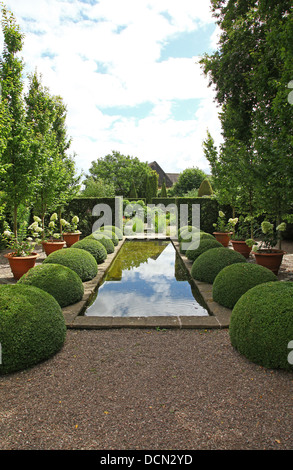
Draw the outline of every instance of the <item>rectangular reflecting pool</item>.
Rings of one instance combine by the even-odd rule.
[[[130,241],[126,240],[123,244],[114,261],[96,292],[90,304],[84,313],[85,316],[136,317],[149,316],[208,316],[209,314],[196,288],[191,282],[189,273],[183,265],[171,241],[165,240],[152,240]]]

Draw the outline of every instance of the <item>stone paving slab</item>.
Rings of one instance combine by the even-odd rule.
[[[63,314],[68,328],[86,329],[135,328],[193,328],[198,329],[202,328],[206,329],[213,328],[228,328],[231,314],[231,310],[223,307],[213,301],[212,294],[212,285],[191,279],[206,305],[209,315],[203,316],[177,316],[135,317],[101,317],[87,316],[83,315],[90,299],[94,294],[121,248],[127,238],[125,237],[115,248],[114,253],[108,255],[104,263],[99,265],[98,275],[93,279],[83,284],[85,289],[83,299],[79,302],[63,309]],[[180,253],[179,244],[176,240],[171,239],[172,242],[183,263],[190,274],[192,264],[188,258]]]

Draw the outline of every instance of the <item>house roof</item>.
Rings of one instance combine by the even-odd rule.
[[[178,180],[179,173],[165,173],[164,171],[156,161],[149,163],[149,165],[154,171],[156,171],[159,176],[158,182],[158,186],[161,187],[163,183],[164,178],[165,179],[165,183],[167,188],[168,188],[172,187],[175,182],[176,184],[177,178]]]
[[[166,174],[168,177],[172,182],[174,184],[176,183],[179,177],[180,173],[166,173]]]

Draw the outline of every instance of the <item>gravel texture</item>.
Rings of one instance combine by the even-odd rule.
[[[111,330],[68,330],[66,340],[62,350],[50,359],[30,369],[0,377],[0,450],[236,450],[293,450],[293,376],[291,372],[266,369],[248,361],[231,347],[228,330],[161,330],[115,329]],[[292,258],[287,257],[281,275],[292,275],[291,264]],[[2,282],[11,282],[10,270],[1,265]]]

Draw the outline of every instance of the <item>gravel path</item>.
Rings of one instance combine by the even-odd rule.
[[[248,361],[231,347],[228,330],[124,330],[68,330],[65,344],[61,351],[52,358],[28,370],[0,377],[0,450],[165,450],[241,450],[293,450],[293,375],[289,372],[265,369]],[[3,264],[1,268],[2,282],[9,282],[10,275]],[[290,258],[286,265],[290,275]]]

